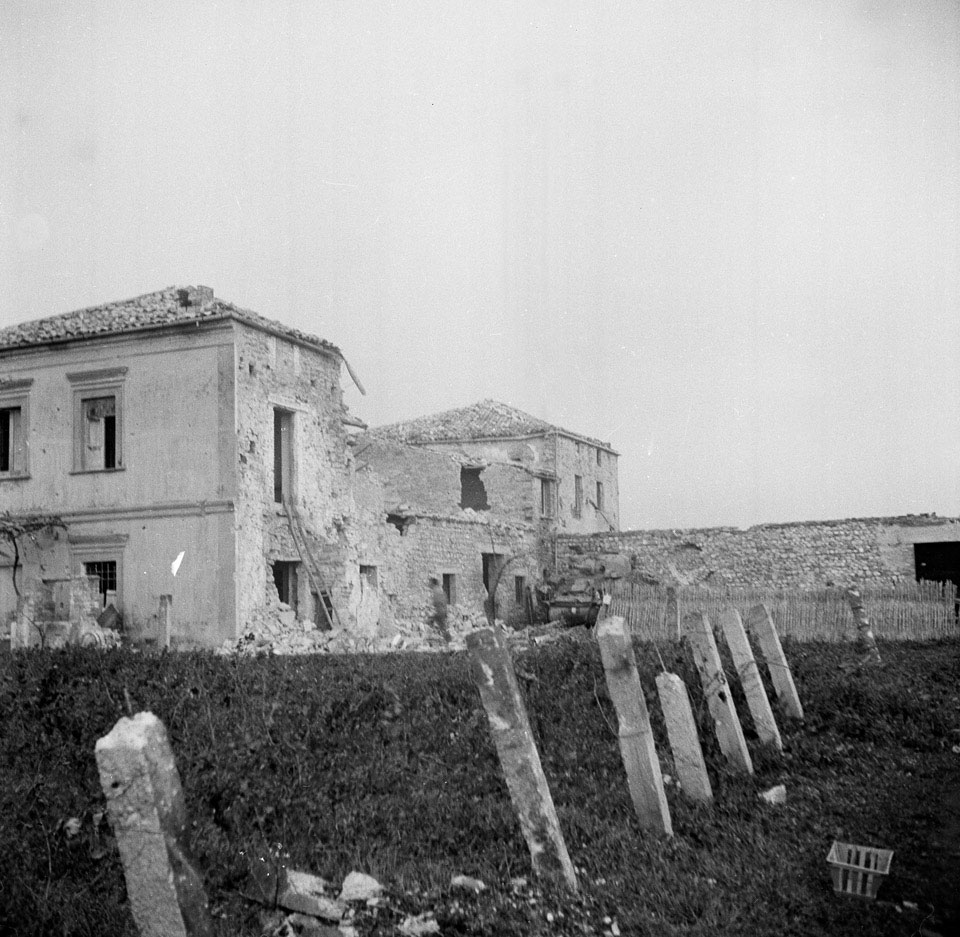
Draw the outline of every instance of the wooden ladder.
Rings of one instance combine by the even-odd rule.
[[[284,509],[295,545],[305,567],[312,586],[316,594],[325,619],[331,629],[341,627],[340,619],[333,602],[332,592],[325,587],[319,566],[306,538],[301,517],[295,504],[286,498],[282,501]],[[329,600],[329,608],[325,599],[325,595]]]

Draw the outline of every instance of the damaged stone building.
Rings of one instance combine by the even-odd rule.
[[[354,447],[358,479],[368,474],[376,501],[370,505],[370,516],[387,515],[388,530],[366,523],[365,529],[378,532],[370,553],[388,578],[388,589],[399,618],[417,613],[425,575],[436,577],[450,602],[468,609],[481,607],[495,582],[498,614],[507,621],[518,622],[530,614],[530,587],[553,566],[554,535],[560,529],[588,532],[615,530],[618,520],[617,454],[608,444],[564,430],[503,403],[489,401],[371,430],[356,438]]]
[[[494,401],[372,431],[346,411],[340,384],[341,364],[356,379],[336,346],[218,299],[208,287],[185,286],[0,329],[0,514],[57,516],[64,524],[23,540],[15,589],[13,555],[0,544],[0,624],[10,623],[18,609],[59,619],[90,605],[115,609],[132,640],[162,640],[178,646],[219,646],[269,618],[381,637],[397,619],[424,619],[431,605],[430,577],[435,577],[452,604],[467,614],[479,615],[495,583],[498,615],[514,621],[529,613],[529,587],[552,563],[556,531],[588,533],[616,530],[618,521],[617,455],[608,444],[566,431]]]
[[[92,577],[101,604],[117,607],[132,638],[156,637],[162,596],[172,608],[172,643],[213,646],[236,638],[241,627],[272,601],[283,600],[302,618],[320,620],[353,614],[359,594],[357,564],[351,562],[350,524],[353,515],[348,466],[347,426],[356,422],[343,405],[340,382],[341,353],[335,346],[217,299],[208,287],[174,289],[0,329],[0,511],[10,514],[44,513],[59,516],[66,526],[25,543],[21,579],[25,586]],[[0,575],[0,617],[9,621],[16,600],[10,574]],[[0,560],[11,573],[9,550]]]

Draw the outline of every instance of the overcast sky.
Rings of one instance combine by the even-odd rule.
[[[400,0],[396,3],[76,0],[5,0],[0,7],[0,231],[0,326],[186,283],[210,285],[218,296],[338,343],[367,389],[363,398],[343,374],[351,411],[375,426],[493,397],[580,433],[610,441],[619,452],[623,527],[690,527],[932,511],[960,516],[960,5],[956,2],[702,0],[684,3]]]

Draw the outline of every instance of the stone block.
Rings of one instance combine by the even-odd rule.
[[[209,937],[212,933],[206,896],[201,878],[188,859],[185,839],[187,819],[181,783],[163,723],[151,713],[140,713],[132,718],[121,718],[108,735],[96,741],[95,752],[102,787],[123,864],[127,890],[134,918],[143,937]]]
[[[661,708],[663,712],[677,776],[682,791],[693,800],[704,803],[712,803],[713,795],[703,756],[696,725],[686,688],[681,678],[675,674],[663,672],[657,676],[656,681]]]

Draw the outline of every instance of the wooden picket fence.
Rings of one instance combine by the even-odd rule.
[[[844,591],[839,588],[806,589],[684,586],[676,589],[680,616],[692,611],[704,611],[715,624],[723,607],[735,607],[743,613],[751,606],[764,602],[770,608],[779,634],[802,640],[847,640],[855,635],[854,621]],[[865,608],[877,637],[896,640],[925,640],[960,636],[956,610],[957,588],[953,584],[923,581],[861,587]],[[667,592],[665,588],[620,580],[613,586],[610,613],[626,618],[634,635],[651,640],[675,640],[677,636],[667,617]]]

